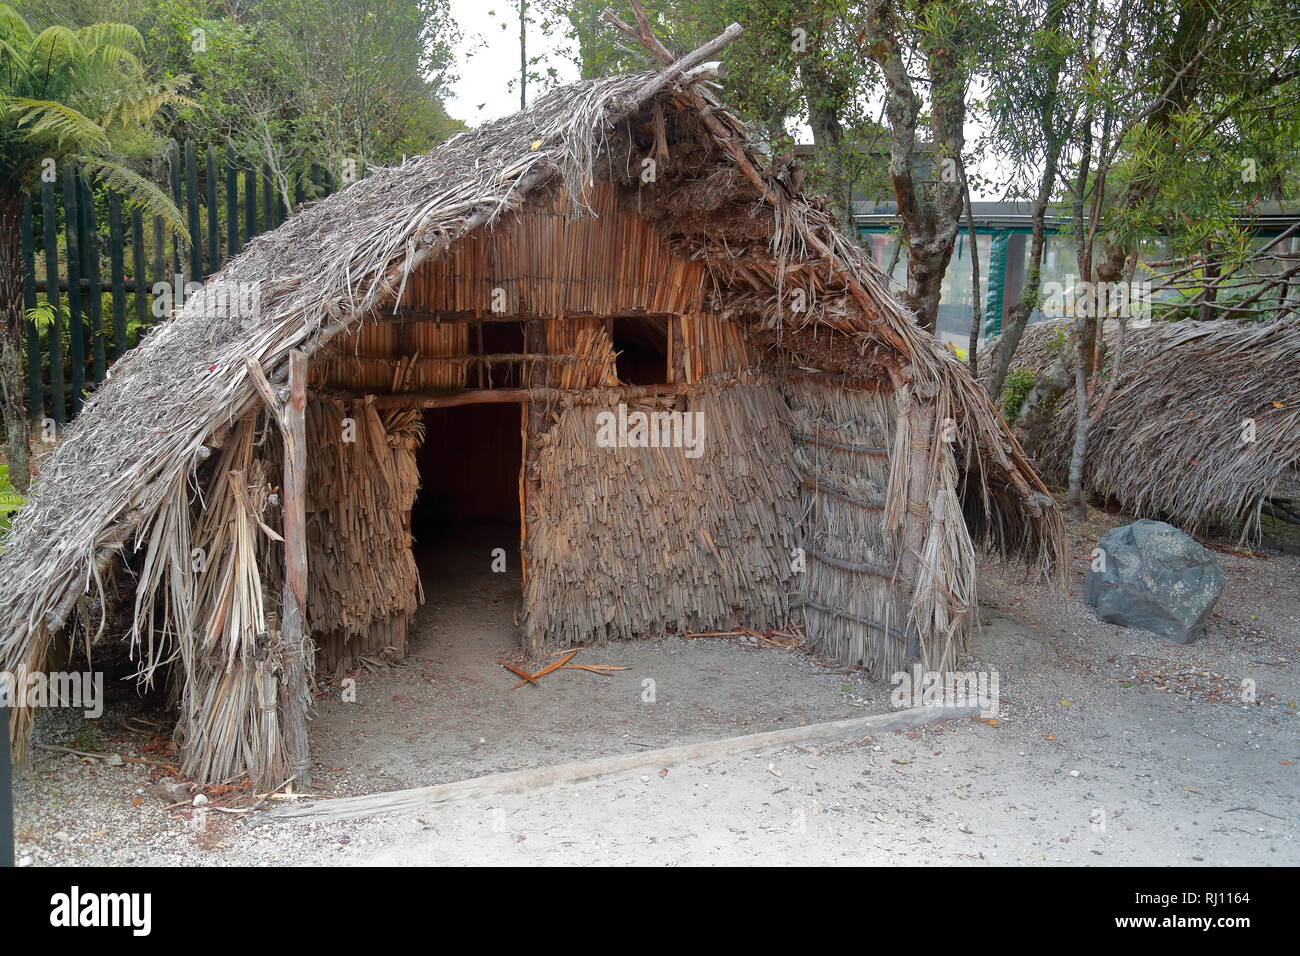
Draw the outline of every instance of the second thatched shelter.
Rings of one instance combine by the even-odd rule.
[[[1101,414],[1090,432],[1083,474],[1088,491],[1136,516],[1164,519],[1194,534],[1217,529],[1248,537],[1258,533],[1261,508],[1283,481],[1293,480],[1300,457],[1300,319],[1248,325],[1225,321],[1156,322],[1144,328],[1127,327],[1121,343],[1119,321],[1105,321],[1103,331],[1107,352],[1106,366],[1092,396],[1092,410]],[[1045,427],[1034,431],[1028,449],[1045,475],[1065,482],[1074,440],[1075,406],[1069,393],[1048,410]],[[1033,324],[1026,329],[1012,363],[1042,377],[1068,350],[1069,320]],[[1119,376],[1109,390],[1116,348],[1120,353]]]

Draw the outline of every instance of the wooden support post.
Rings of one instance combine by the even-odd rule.
[[[304,351],[295,350],[290,354],[288,398],[280,412],[284,449],[283,488],[283,533],[286,555],[281,640],[284,669],[280,691],[281,714],[286,748],[296,785],[304,789],[310,786],[310,762],[306,723],[310,694],[306,678],[306,652],[305,613],[307,590],[307,548],[305,518],[306,438],[305,420],[307,361]]]
[[[540,452],[539,440],[546,428],[547,405],[533,393],[524,404],[525,428],[522,474],[520,558],[521,562],[521,582],[525,587],[527,570],[524,548],[527,537],[527,523],[541,484],[537,474],[537,463]],[[547,351],[547,325],[545,319],[529,319],[524,324],[524,353],[543,353]],[[526,361],[521,368],[524,388],[529,392],[546,388],[550,381],[548,368],[545,363]],[[541,648],[531,648],[535,652]]]
[[[685,318],[681,315],[674,315],[668,319],[669,339],[668,383],[684,383],[688,382],[687,369],[687,338],[684,326]]]
[[[11,757],[10,750],[10,702],[4,695],[0,695],[0,868],[8,868],[14,865],[14,842]]]

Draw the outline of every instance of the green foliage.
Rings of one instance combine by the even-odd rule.
[[[131,153],[141,145],[140,133],[164,107],[184,103],[180,79],[164,84],[148,84],[140,58],[145,43],[136,27],[119,23],[96,23],[76,29],[55,23],[36,33],[14,8],[0,2],[0,179],[13,191],[31,186],[49,162],[78,161],[98,178],[123,191],[129,201],[150,215],[160,215],[171,230],[186,236],[180,214],[166,196],[130,168]]]
[[[3,536],[8,529],[12,519],[12,515],[22,506],[25,500],[13,487],[9,482],[8,465],[0,465],[0,546],[2,546]]]
[[[726,51],[726,100],[777,158],[788,154],[796,142],[796,127],[808,125],[816,146],[811,156],[801,156],[813,190],[826,194],[846,213],[849,193],[888,195],[891,189],[883,155],[888,149],[888,136],[872,98],[878,82],[864,55],[857,5],[851,0],[770,0],[758,5],[746,0],[654,0],[645,4],[653,30],[671,49],[682,53],[712,39],[733,22],[741,22],[745,31]],[[659,67],[642,47],[622,37],[600,18],[606,7],[631,23],[629,7],[598,0],[549,0],[545,5],[557,27],[567,35],[584,77]]]
[[[96,725],[86,722],[79,727],[72,739],[72,748],[84,752],[97,752],[99,740],[99,732]]]
[[[32,21],[65,29],[110,12],[144,39],[136,63],[156,81],[154,93],[185,87],[191,98],[163,112],[165,136],[215,145],[229,144],[243,160],[270,170],[273,184],[287,208],[292,208],[298,190],[311,199],[317,191],[307,172],[313,164],[327,170],[336,184],[373,164],[387,164],[429,149],[465,126],[449,117],[442,106],[458,36],[448,0],[263,0],[234,4],[221,0],[16,0]],[[132,179],[119,175],[114,185],[141,202],[149,192],[147,178]],[[142,155],[158,156],[163,152],[156,140],[140,144]],[[128,115],[126,104],[114,104],[114,115]]]
[[[1035,383],[1035,374],[1032,369],[1025,366],[1016,366],[1009,371],[1005,380],[1000,402],[1004,416],[1008,422],[1014,422],[1019,415],[1025,399]]]

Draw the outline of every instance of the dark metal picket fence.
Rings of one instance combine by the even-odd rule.
[[[172,199],[185,220],[191,241],[167,237],[160,218],[146,224],[139,210],[128,210],[118,192],[94,188],[88,176],[74,164],[64,164],[54,181],[42,181],[39,192],[26,197],[22,225],[26,310],[47,303],[54,316],[49,324],[27,321],[29,399],[33,420],[48,418],[61,425],[77,414],[90,390],[103,381],[110,366],[160,320],[153,315],[155,285],[205,281],[254,236],[280,225],[288,213],[265,170],[239,159],[228,149],[221,161],[212,145],[200,150],[193,141],[172,144],[165,159]],[[320,196],[334,191],[336,184],[325,170],[314,166],[306,177]],[[295,189],[295,203],[304,201],[304,184],[300,176]],[[44,262],[37,275],[37,252]]]

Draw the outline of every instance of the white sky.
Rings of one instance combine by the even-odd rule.
[[[451,0],[451,12],[462,33],[456,64],[458,78],[446,103],[448,114],[472,127],[517,111],[519,107],[518,73],[519,57],[517,0]],[[547,65],[558,71],[557,82],[562,84],[578,79],[579,71],[572,57],[567,54],[567,41],[562,37],[546,37],[539,29],[530,28],[528,37],[529,57],[541,55],[546,59],[533,69],[544,74]],[[987,176],[997,177],[997,161],[990,156],[977,157],[975,170]],[[976,186],[971,197],[977,201],[1002,198]],[[544,90],[534,83],[527,91],[530,103]],[[968,143],[978,134],[978,126],[967,124]],[[800,139],[811,142],[811,133],[805,127],[799,130]]]
[[[519,69],[518,12],[517,0],[451,0],[451,11],[463,34],[456,65],[459,76],[446,106],[451,116],[472,126],[516,112],[519,107],[518,73]],[[547,65],[556,67],[560,84],[578,79],[579,73],[576,63],[564,54],[564,39],[544,37],[539,29],[530,29],[528,37],[529,55],[547,54],[546,62],[533,68],[542,73]],[[531,103],[542,90],[530,85],[527,97]]]

